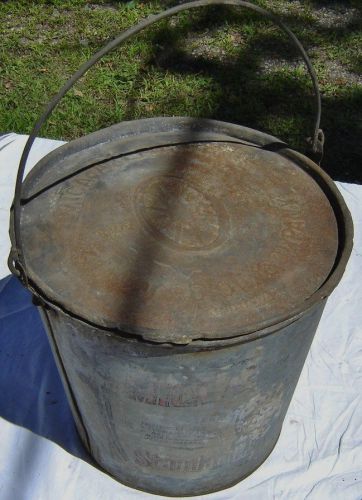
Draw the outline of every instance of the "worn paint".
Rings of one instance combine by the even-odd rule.
[[[103,335],[99,330],[50,310],[49,315],[54,338],[60,350],[69,383],[72,387],[81,422],[81,433],[89,436],[90,452],[100,466],[122,482],[150,492],[173,496],[196,495],[224,488],[238,481],[253,471],[270,453],[279,435],[284,417],[324,306],[323,302],[289,326],[263,338],[251,342],[222,347],[222,340],[218,349],[206,349],[201,346],[161,346],[123,338],[118,335]]]

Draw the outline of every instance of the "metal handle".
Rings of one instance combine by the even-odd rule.
[[[43,125],[62,98],[85,73],[105,55],[117,47],[123,42],[152,24],[158,21],[188,9],[212,5],[232,5],[245,7],[261,14],[271,20],[287,34],[299,51],[306,65],[313,84],[315,98],[316,112],[314,128],[312,139],[312,152],[317,154],[321,152],[323,145],[323,132],[319,129],[321,114],[321,99],[316,74],[308,56],[300,42],[284,23],[271,13],[256,5],[242,0],[199,0],[188,3],[182,4],[164,11],[159,14],[151,16],[123,32],[115,39],[107,44],[82,65],[69,79],[48,104],[43,113],[35,124],[26,143],[21,157],[16,181],[13,205],[13,212],[14,244],[9,257],[8,264],[11,271],[26,282],[26,278],[20,233],[20,215],[22,184],[26,163],[33,143]]]

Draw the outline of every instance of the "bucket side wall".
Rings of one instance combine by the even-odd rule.
[[[131,340],[97,329],[50,309],[47,310],[49,337],[60,366],[64,367],[63,380],[68,389],[76,422],[83,440],[87,437],[92,455],[103,468],[121,482],[143,490],[171,496],[194,495],[220,490],[237,482],[255,470],[271,452],[279,436],[283,421],[324,307],[323,301],[290,325],[271,334],[253,341],[216,349],[204,349],[191,346],[159,346],[141,341]]]

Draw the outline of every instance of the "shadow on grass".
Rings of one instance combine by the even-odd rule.
[[[190,20],[173,26],[165,25],[156,31],[151,38],[154,48],[153,56],[145,63],[146,67],[153,66],[163,73],[179,75],[199,75],[211,77],[222,98],[213,100],[211,112],[209,103],[197,111],[194,116],[201,116],[241,124],[273,134],[284,140],[293,148],[305,153],[307,149],[305,138],[312,134],[314,115],[314,103],[307,73],[298,75],[277,66],[281,59],[297,67],[303,63],[296,50],[284,34],[278,31],[260,33],[257,25],[254,33],[244,45],[238,49],[235,57],[211,56],[205,50],[192,53],[187,49],[188,41],[207,32],[208,37],[219,28],[228,26],[238,29],[247,21],[263,22],[258,15],[221,6],[206,8],[190,15]],[[362,129],[360,111],[362,107],[362,87],[346,85],[343,91],[338,90],[338,96],[333,97],[333,92],[322,94],[322,127],[326,135],[325,152],[322,165],[332,178],[345,182],[362,183],[362,170],[360,166],[362,155],[361,137]],[[359,13],[353,15],[344,26],[326,27],[316,23],[306,31],[306,18],[287,13],[281,17],[297,34],[305,48],[317,47],[321,39],[338,41],[350,36],[352,31],[362,29],[362,19]],[[126,119],[134,119],[134,113],[144,75],[140,74],[129,97],[126,113]],[[317,5],[336,4],[335,2],[313,2]],[[315,32],[315,38],[310,36],[310,31]],[[266,62],[271,71],[265,71]],[[361,63],[355,60],[355,68]],[[323,85],[328,85],[328,81],[323,81]],[[180,106],[184,97],[180,96]]]

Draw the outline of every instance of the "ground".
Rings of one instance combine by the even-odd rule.
[[[214,6],[180,14],[169,21],[160,22],[105,58],[83,78],[64,100],[42,130],[40,135],[55,138],[71,139],[123,120],[164,115],[202,116],[241,124],[271,133],[302,152],[306,150],[306,137],[311,135],[314,115],[312,88],[301,59],[284,34],[269,22],[243,8]],[[46,102],[78,67],[108,40],[139,20],[177,2],[130,2],[108,1],[89,2],[81,0],[49,1],[10,1],[0,2],[0,132],[28,133]],[[316,69],[322,94],[322,127],[326,135],[325,154],[321,165],[335,180],[362,183],[362,0],[338,1],[259,0],[252,2],[273,11],[293,30],[307,50]]]

